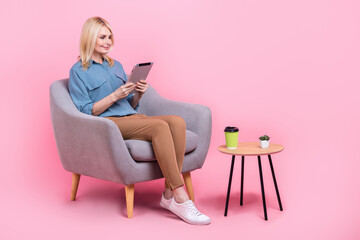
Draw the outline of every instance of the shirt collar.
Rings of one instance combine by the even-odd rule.
[[[101,64],[97,62],[92,59],[91,58],[89,62],[91,66],[93,63]],[[106,62],[107,62],[107,58],[103,58],[103,63]]]

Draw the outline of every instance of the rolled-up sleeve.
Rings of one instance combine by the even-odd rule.
[[[87,114],[92,115],[92,111],[94,103],[90,98],[87,90],[83,82],[77,73],[74,69],[71,69],[70,72],[68,87],[69,89],[70,95],[74,103],[78,109],[80,111]]]

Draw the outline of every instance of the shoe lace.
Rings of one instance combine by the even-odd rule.
[[[187,204],[186,202],[186,205],[189,210],[193,215],[198,216],[202,215],[195,206],[192,202],[188,202]]]

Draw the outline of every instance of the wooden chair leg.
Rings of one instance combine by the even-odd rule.
[[[79,174],[73,173],[72,180],[71,198],[71,201],[75,201],[76,200],[76,196],[81,175]]]
[[[134,184],[130,184],[132,185],[125,186],[125,192],[126,200],[127,212],[128,218],[132,218],[133,214],[134,195]]]
[[[195,202],[193,187],[191,177],[190,172],[189,172],[181,174],[183,175],[183,176],[187,191],[190,199],[194,202]]]

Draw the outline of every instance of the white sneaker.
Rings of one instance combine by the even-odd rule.
[[[202,225],[210,224],[211,220],[209,217],[199,212],[192,201],[190,200],[180,204],[181,203],[176,203],[176,202],[173,197],[168,209],[174,213],[176,215],[182,219],[189,224]]]
[[[170,205],[173,198],[173,197],[169,199],[166,199],[164,196],[164,194],[162,194],[162,197],[160,202],[160,206],[164,208],[169,210],[169,205]]]

